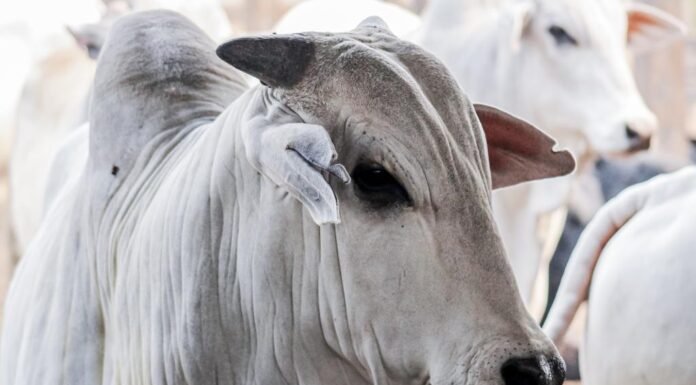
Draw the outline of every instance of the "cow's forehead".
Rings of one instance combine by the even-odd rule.
[[[421,158],[430,164],[438,164],[447,167],[446,173],[460,167],[475,168],[479,177],[487,178],[487,163],[484,137],[473,107],[445,66],[434,57],[416,45],[399,40],[389,33],[375,29],[363,29],[356,32],[334,35],[318,35],[315,61],[296,91],[301,109],[306,110],[309,104],[310,114],[327,119],[329,124],[344,124],[346,110],[352,119],[376,123],[369,128],[378,136],[391,136],[408,147],[411,156]]]
[[[418,47],[397,39],[390,34],[375,28],[364,28],[350,33],[327,35],[320,35],[317,41],[316,59],[311,79],[322,85],[330,85],[346,89],[352,89],[355,94],[368,93],[375,89],[381,89],[385,91],[396,89],[403,91],[417,88],[417,84],[409,73],[401,59],[400,54],[405,51],[411,51],[415,53],[425,55]],[[333,80],[337,84],[330,84]]]
[[[339,105],[333,107],[343,110],[347,108],[359,113],[380,115],[385,118],[409,117],[413,124],[439,125],[443,129],[470,124],[471,105],[448,70],[433,56],[416,45],[400,40],[384,30],[367,27],[349,33],[339,34],[306,34],[317,42],[315,60],[295,94],[310,94],[328,105],[333,101]]]

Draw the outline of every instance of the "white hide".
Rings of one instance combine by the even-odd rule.
[[[595,154],[624,152],[637,145],[627,136],[626,127],[630,127],[638,138],[647,138],[656,130],[656,117],[646,106],[636,87],[627,58],[628,15],[641,14],[641,18],[634,17],[629,40],[641,49],[683,35],[683,25],[668,15],[649,6],[610,0],[432,0],[425,9],[420,27],[410,20],[410,11],[393,9],[380,15],[383,4],[378,1],[362,1],[364,16],[377,13],[398,30],[408,31],[417,28],[410,38],[442,59],[473,101],[496,106],[525,119],[557,139],[561,147],[570,149],[578,160],[579,169],[591,165]],[[548,262],[542,259],[542,249],[553,250],[556,240],[548,235],[561,233],[548,227],[550,223],[562,226],[563,222],[547,218],[562,218],[572,185],[573,176],[531,183],[494,192],[494,212],[523,297],[535,311],[544,309],[545,290],[535,296],[533,291],[540,267]],[[287,33],[289,25],[296,29],[330,30],[344,14],[354,14],[358,11],[349,2],[313,0],[291,12],[280,24]],[[548,30],[553,26],[560,26],[578,44],[559,44]]]
[[[696,226],[696,218],[690,208],[696,207],[696,167],[692,166],[671,174],[656,177],[651,180],[629,188],[605,205],[585,229],[568,264],[557,296],[543,330],[558,344],[562,343],[564,335],[579,305],[590,295],[584,341],[580,348],[581,375],[583,382],[592,385],[672,384],[677,385],[693,384],[696,380],[694,340],[696,342],[696,312],[691,304],[696,295],[696,280],[692,277],[696,267],[694,230]]]
[[[59,33],[54,33],[53,40],[60,41],[59,45],[36,62],[23,63],[29,74],[25,77],[12,76],[20,82],[26,78],[17,108],[9,112],[7,135],[13,133],[9,171],[11,229],[15,247],[11,254],[22,256],[34,236],[42,219],[42,214],[46,208],[43,204],[51,163],[61,142],[77,127],[87,120],[87,95],[94,71],[94,62],[87,57],[87,53],[81,51],[63,27]],[[231,27],[218,0],[210,0],[193,2],[173,0],[134,0],[129,3],[137,10],[160,8],[172,9],[186,15],[217,42],[231,36]],[[101,44],[112,22],[118,15],[130,11],[117,2],[111,2],[102,20],[85,26],[96,30],[98,36],[86,36]],[[83,24],[76,23],[72,32],[78,44],[83,45],[80,28],[84,28]],[[85,52],[93,48],[84,46]]]
[[[95,64],[76,44],[55,51],[35,66],[29,76],[20,100],[15,123],[15,129],[9,173],[11,225],[16,247],[13,251],[17,256],[22,255],[39,227],[44,210],[43,201],[52,161],[60,144],[76,127],[87,119],[87,95],[93,76]]]
[[[190,384],[366,384],[500,385],[503,376],[519,375],[528,381],[541,377],[554,384],[563,382],[563,368],[555,349],[525,311],[497,234],[490,207],[490,185],[570,172],[573,162],[569,153],[552,151],[553,141],[534,128],[488,107],[483,127],[475,109],[440,63],[416,46],[406,44],[378,26],[369,24],[342,35],[313,34],[236,39],[218,48],[219,56],[256,75],[281,72],[272,88],[260,85],[239,96],[244,87],[240,74],[214,56],[214,44],[184,18],[168,11],[135,13],[117,21],[99,59],[91,105],[88,161],[60,190],[12,281],[0,346],[0,381],[3,385]],[[360,163],[379,164],[407,187],[409,200],[378,207],[344,178],[320,177],[325,169],[341,177],[338,161],[354,171]],[[500,163],[490,170],[488,160],[500,148],[485,141],[483,130],[499,135],[519,127],[530,154],[508,148],[498,154]],[[336,219],[310,207],[320,185],[334,192],[342,210],[340,224],[321,224]],[[66,151],[88,138],[78,132]],[[302,56],[287,46],[305,48]],[[505,158],[511,154],[525,166]]]
[[[43,196],[43,211],[40,216],[44,217],[51,207],[53,203],[60,194],[65,186],[74,184],[71,182],[80,176],[88,157],[89,133],[89,123],[85,123],[71,132],[64,141],[57,149],[54,157],[51,163]]]

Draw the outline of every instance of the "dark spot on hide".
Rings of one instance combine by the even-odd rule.
[[[116,176],[117,175],[119,171],[119,167],[115,165],[114,165],[111,170],[111,174],[114,176]]]

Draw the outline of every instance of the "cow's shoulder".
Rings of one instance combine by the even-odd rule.
[[[142,151],[147,147],[154,153],[158,144],[166,145],[168,138],[180,137],[181,131],[214,119],[246,89],[242,76],[215,56],[215,43],[188,20],[175,12],[159,10],[135,13],[121,18],[114,25],[107,38],[99,58],[94,83],[90,108],[89,172],[95,173],[111,191],[128,175],[137,159],[148,155]]]

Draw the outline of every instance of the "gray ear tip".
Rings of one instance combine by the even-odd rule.
[[[216,54],[223,61],[273,87],[291,87],[300,81],[314,56],[314,42],[307,38],[299,35],[269,35],[271,36],[249,37],[237,38],[221,44],[216,50]]]

